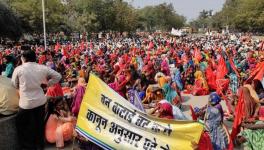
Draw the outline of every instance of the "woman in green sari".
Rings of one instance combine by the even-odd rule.
[[[240,134],[239,142],[245,144],[243,144],[246,150],[263,150],[264,148],[264,122],[260,121],[259,121],[255,123],[257,124],[253,124],[243,123],[242,125],[245,129]]]
[[[178,94],[177,93],[176,89],[175,89],[171,86],[170,82],[165,83],[167,84],[164,84],[162,88],[165,96],[165,99],[170,103],[174,105],[176,105],[180,103],[180,99]],[[168,81],[169,81],[172,79],[168,79]]]

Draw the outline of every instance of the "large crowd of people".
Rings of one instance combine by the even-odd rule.
[[[83,38],[79,40],[69,41],[61,39],[56,41],[45,49],[43,45],[31,44],[19,44],[7,47],[0,51],[0,66],[1,78],[11,78],[12,84],[19,92],[19,97],[17,121],[19,140],[22,149],[44,149],[44,140],[50,143],[56,143],[57,147],[62,148],[65,142],[76,136],[79,140],[80,148],[87,149],[97,146],[86,141],[73,131],[90,73],[94,73],[99,77],[115,91],[140,109],[151,115],[164,119],[189,120],[182,111],[183,94],[191,94],[195,96],[209,95],[208,104],[202,108],[190,107],[192,119],[202,121],[205,126],[205,130],[196,149],[211,149],[218,150],[231,149],[243,142],[248,149],[263,149],[264,131],[264,94],[264,82],[263,78],[264,72],[264,42],[253,38],[248,34],[234,34],[198,36],[175,37],[165,33],[148,33],[144,32],[128,36],[113,34],[108,34],[99,37]],[[233,127],[231,132],[224,126],[224,120],[233,121]],[[137,106],[134,101],[135,95],[143,105]],[[222,109],[220,101],[226,102],[227,110]],[[2,110],[0,105],[0,114],[8,109]]]

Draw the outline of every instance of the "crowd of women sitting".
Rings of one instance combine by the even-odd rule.
[[[183,114],[182,103],[183,99],[182,94],[191,94],[195,96],[209,95],[208,105],[202,108],[191,108],[193,120],[201,120],[204,124],[206,129],[198,145],[198,149],[212,149],[219,150],[231,148],[244,142],[249,149],[261,149],[264,145],[261,141],[264,137],[263,131],[264,123],[260,122],[264,119],[264,92],[263,88],[264,60],[263,42],[256,40],[249,36],[237,36],[236,40],[231,40],[230,35],[176,38],[166,33],[139,33],[132,37],[114,36],[110,34],[105,37],[99,38],[83,39],[76,42],[68,41],[58,42],[54,45],[50,45],[45,51],[42,46],[30,45],[31,49],[37,54],[37,63],[45,65],[59,72],[62,76],[61,82],[50,87],[43,87],[49,100],[47,105],[46,126],[46,140],[51,143],[57,143],[57,147],[64,147],[63,141],[71,140],[73,136],[78,137],[74,131],[74,127],[88,80],[91,72],[98,76],[116,92],[134,104],[130,94],[132,90],[142,103],[145,112],[166,119],[187,120],[188,118]],[[17,45],[0,52],[0,63],[3,75],[10,78],[15,67],[20,65],[19,59],[21,51],[21,46]],[[231,135],[224,125],[224,118],[234,122]],[[228,110],[223,110],[220,101],[225,101]],[[79,137],[84,149],[87,144]],[[88,143],[88,147],[95,146]]]

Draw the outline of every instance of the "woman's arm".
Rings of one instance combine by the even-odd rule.
[[[253,117],[256,118],[258,117],[259,110],[261,105],[259,104],[261,103],[257,103],[257,104],[254,115]]]
[[[245,128],[255,130],[260,129],[264,129],[264,124],[250,124],[242,123],[242,126]]]

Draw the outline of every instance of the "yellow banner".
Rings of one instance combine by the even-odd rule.
[[[105,149],[131,150],[135,149],[142,150],[187,150],[192,149],[192,143],[198,143],[203,129],[203,125],[197,122],[168,120],[156,118],[148,115],[140,111],[129,102],[110,88],[101,80],[96,76],[90,73],[90,78],[87,87],[85,95],[82,102],[76,128],[77,132],[98,145]]]

